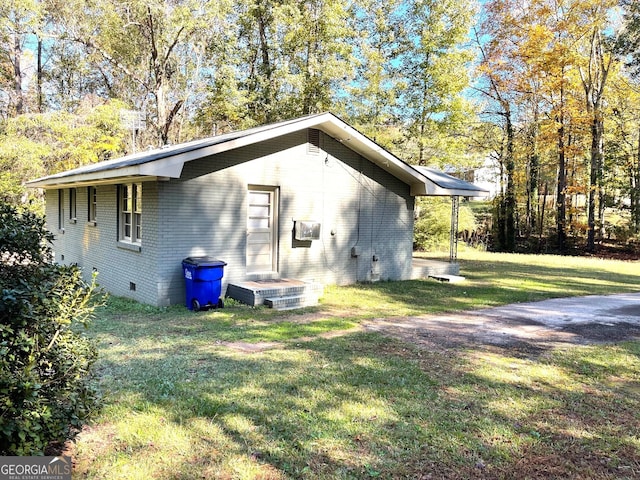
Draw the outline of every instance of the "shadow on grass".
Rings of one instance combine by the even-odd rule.
[[[623,364],[628,354],[638,356],[637,343],[607,351],[583,350],[555,359],[541,352],[536,361],[515,358],[493,348],[464,353],[453,349],[447,353],[428,352],[375,334],[352,334],[330,340],[317,340],[303,343],[289,342],[285,347],[253,355],[239,355],[201,340],[170,338],[170,342],[138,332],[138,346],[105,352],[100,364],[103,386],[125,416],[117,421],[128,423],[132,416],[146,412],[156,416],[150,423],[189,436],[189,455],[162,470],[162,457],[147,478],[200,478],[207,476],[226,478],[424,478],[529,478],[567,477],[598,478],[622,478],[619,473],[638,466],[640,455],[633,439],[639,435],[636,411],[640,405],[639,394],[629,394],[629,377],[637,376],[637,362],[625,370],[611,370],[606,364]],[[133,465],[159,453],[148,446],[155,441],[153,431],[122,434],[106,456]],[[597,378],[608,378],[614,371],[621,381],[614,385],[599,384]]]
[[[110,322],[101,324],[102,335],[113,335],[120,338],[132,338],[143,330],[148,339],[174,338],[189,345],[192,341],[214,338],[218,342],[229,342],[240,341],[249,343],[283,341],[304,337],[311,337],[335,331],[352,329],[358,325],[355,321],[334,317],[324,318],[320,315],[311,322],[300,322],[293,316],[275,318],[270,310],[266,316],[261,312],[253,318],[238,318],[238,310],[243,313],[242,309],[235,308],[226,312],[186,313],[178,311],[174,314],[144,315],[124,315],[110,316]],[[169,315],[171,320],[167,322]]]
[[[491,347],[475,349],[468,357],[469,363],[449,378],[447,389],[450,403],[456,403],[469,412],[466,416],[475,430],[479,444],[475,453],[482,459],[472,468],[462,465],[457,474],[446,478],[570,478],[607,479],[636,478],[640,472],[640,452],[637,441],[640,431],[637,412],[640,405],[639,362],[629,357],[638,353],[639,342],[631,342],[621,345],[578,347],[562,352],[554,351],[534,361],[510,357],[507,351]]]
[[[182,309],[109,312],[111,317],[98,321],[94,332],[102,344],[99,371],[107,404],[96,428],[100,439],[99,455],[91,452],[78,459],[80,477],[100,477],[115,468],[110,478],[310,478],[518,478],[640,478],[639,420],[640,346],[632,342],[617,346],[581,347],[559,354],[547,349],[485,347],[464,351],[457,347],[426,350],[375,334],[351,334],[329,340],[300,342],[295,339],[347,327],[354,321],[372,316],[409,315],[483,307],[562,296],[638,291],[639,276],[562,265],[540,267],[475,261],[462,264],[469,283],[443,284],[432,281],[384,282],[330,290],[322,305],[314,311],[320,318],[308,325],[297,323],[293,314],[281,317],[271,312],[238,308],[198,315]],[[249,356],[220,347],[219,341],[277,340],[283,346]],[[348,320],[329,318],[332,311],[341,311]]]
[[[595,263],[590,268],[560,264],[556,267],[528,265],[524,256],[521,263],[481,261],[462,261],[461,272],[468,280],[460,283],[441,283],[431,279],[403,281],[380,282],[371,284],[362,284],[331,290],[323,301],[324,306],[358,309],[358,303],[352,303],[352,297],[357,297],[361,309],[371,313],[367,316],[382,316],[401,308],[406,315],[475,309],[561,297],[636,292],[640,290],[640,274],[621,274],[597,268],[599,264]]]

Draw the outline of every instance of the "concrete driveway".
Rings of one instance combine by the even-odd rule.
[[[604,296],[593,296],[553,299],[537,302],[515,304],[473,311],[412,317],[382,318],[369,321],[364,324],[365,329],[392,335],[435,349],[469,346],[479,344],[530,349],[547,348],[564,344],[583,344],[616,342],[640,338],[640,293]]]

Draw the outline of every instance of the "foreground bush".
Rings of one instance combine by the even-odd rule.
[[[95,292],[95,277],[90,284],[84,282],[78,267],[54,265],[49,244],[53,236],[45,230],[44,220],[31,213],[19,211],[16,207],[0,203],[0,455],[41,455],[50,443],[67,439],[85,422],[97,405],[97,398],[90,384],[91,371],[97,355],[95,346],[80,332],[78,326],[87,326],[99,297]]]

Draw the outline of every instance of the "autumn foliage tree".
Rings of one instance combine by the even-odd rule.
[[[482,78],[477,87],[488,101],[487,118],[502,119],[505,140],[500,146],[499,156],[505,164],[506,188],[503,194],[506,205],[512,205],[514,191],[519,205],[513,212],[518,234],[542,233],[543,214],[548,205],[553,207],[556,247],[560,250],[566,250],[568,236],[586,234],[586,248],[594,250],[596,238],[604,237],[605,209],[608,203],[604,181],[607,118],[611,113],[607,99],[611,94],[609,85],[614,75],[621,75],[620,63],[613,51],[613,36],[618,34],[611,20],[617,2],[610,0],[565,0],[559,1],[539,0],[523,3],[510,0],[493,0],[486,3],[484,20],[476,35],[481,55],[478,71]],[[507,223],[511,221],[511,210],[503,208]],[[510,249],[514,244],[497,242],[503,248]],[[552,201],[548,192],[556,192]],[[521,172],[513,177],[509,172]]]
[[[638,66],[640,12],[636,1],[620,0],[621,17],[615,0],[491,0],[482,2],[455,0],[392,0],[387,2],[323,0],[246,0],[106,1],[56,0],[14,2],[0,0],[0,135],[11,138],[11,121],[21,115],[52,114],[78,119],[88,101],[94,107],[117,100],[140,117],[124,145],[121,153],[203,137],[328,110],[332,111],[406,161],[446,168],[476,167],[486,155],[497,160],[501,173],[501,191],[496,201],[496,245],[501,249],[514,250],[519,238],[553,238],[555,247],[562,251],[581,241],[590,249],[607,234],[607,208],[617,203],[619,176],[616,162],[626,141],[617,136],[629,130],[630,103],[613,107],[613,83],[630,97],[637,84],[628,73]],[[625,168],[622,182],[636,206],[635,174]],[[12,199],[23,196],[12,177],[3,172],[1,179]],[[471,96],[470,82],[479,95]]]

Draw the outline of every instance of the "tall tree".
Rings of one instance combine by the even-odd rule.
[[[147,123],[152,126],[156,143],[161,145],[169,142],[178,116],[199,87],[203,68],[205,48],[208,43],[215,43],[212,26],[229,12],[230,2],[209,2],[202,0],[183,0],[175,2],[110,0],[94,3],[73,0],[56,4],[61,37],[82,45],[90,56],[92,64],[102,71],[105,83],[111,94],[123,99],[136,108],[147,112]],[[178,135],[173,131],[173,139]]]
[[[305,1],[283,0],[277,1],[243,0],[236,3],[235,14],[230,30],[235,33],[235,39],[231,38],[224,55],[230,62],[222,65],[218,72],[225,75],[213,73],[214,83],[209,90],[209,100],[234,112],[232,116],[239,125],[261,124],[327,110],[342,110],[339,106],[339,97],[344,92],[352,76],[352,45],[353,29],[349,28],[351,15],[344,3],[336,0],[311,0]],[[240,103],[246,111],[244,118],[236,105]],[[224,96],[235,98],[235,108]],[[199,119],[206,110],[217,116],[206,104]]]
[[[6,110],[3,115],[16,116],[24,113],[26,104],[24,88],[25,78],[25,62],[24,53],[26,44],[35,33],[39,25],[41,14],[41,3],[36,0],[25,0],[18,2],[10,0],[0,0],[0,88],[4,96],[3,101]]]
[[[271,123],[279,117],[279,107],[281,85],[287,81],[288,72],[284,71],[281,46],[284,40],[282,24],[290,7],[284,2],[276,2],[257,0],[248,0],[239,4],[237,10],[238,15],[239,37],[238,54],[235,61],[239,65],[244,63],[246,72],[242,74],[242,68],[237,71],[238,79],[246,93],[249,109],[253,118],[256,123]]]
[[[124,105],[116,100],[96,107],[88,106],[81,108],[76,115],[62,111],[40,114],[24,114],[5,121],[0,136],[0,199],[12,203],[18,203],[25,194],[34,195],[36,191],[25,192],[24,182],[49,174],[112,158],[124,153],[126,134],[120,123],[120,111]]]
[[[517,81],[514,67],[519,61],[516,45],[518,44],[518,32],[509,27],[517,24],[509,1],[495,0],[486,4],[486,17],[479,30],[475,32],[477,45],[480,51],[480,63],[477,71],[483,79],[474,87],[483,94],[490,102],[485,115],[494,120],[502,132],[502,139],[496,153],[503,173],[504,187],[497,200],[496,224],[498,249],[510,251],[515,250],[516,232],[515,139],[515,116],[517,112],[516,101],[518,96]]]
[[[288,19],[288,31],[285,39],[291,48],[285,57],[293,69],[298,87],[299,104],[298,109],[301,114],[314,114],[331,109],[336,103],[336,96],[352,75],[351,50],[353,31],[350,27],[351,12],[345,2],[338,0],[305,0],[296,2],[292,14]]]
[[[607,155],[618,169],[614,176],[614,188],[618,189],[629,198],[630,220],[630,230],[632,234],[640,234],[640,85],[637,78],[630,78],[615,70],[611,83],[611,93],[608,100],[610,106],[611,130],[611,136],[606,149]]]
[[[407,126],[410,141],[417,147],[410,160],[420,164],[435,164],[441,166],[458,163],[466,145],[463,125],[472,118],[473,110],[462,94],[469,85],[467,67],[472,58],[469,47],[465,46],[475,14],[474,5],[456,0],[413,0],[402,5],[406,12],[406,32],[403,39],[404,45],[400,54],[397,72],[402,79],[404,88],[399,98],[400,108]]]
[[[637,76],[640,76],[640,3],[635,0],[620,0],[620,3],[624,10],[624,27],[617,38],[616,45],[617,52],[623,55],[628,56],[627,61],[628,66],[632,68],[633,73]]]
[[[605,96],[605,90],[614,59],[612,51],[613,42],[605,42],[605,36],[610,27],[607,16],[610,10],[617,5],[617,0],[592,0],[588,2],[580,2],[582,24],[585,25],[578,31],[576,42],[582,43],[582,51],[578,61],[578,69],[584,91],[585,105],[591,125],[590,174],[588,205],[588,227],[587,248],[590,252],[595,250],[596,218],[596,200],[598,200],[599,222],[602,230],[604,226],[604,200],[602,182],[604,155],[604,120],[603,103]]]
[[[346,108],[353,120],[361,130],[375,140],[389,146],[397,136],[393,134],[393,126],[400,122],[398,98],[403,88],[397,66],[393,66],[393,61],[399,54],[402,39],[406,36],[405,17],[402,12],[403,4],[402,0],[383,2],[372,0],[363,0],[354,14],[356,34],[354,45],[356,66],[353,84],[348,87],[349,101]]]
[[[488,36],[481,41],[485,60],[480,67],[487,79],[507,79],[500,84],[502,91],[509,94],[513,101],[514,122],[523,127],[529,153],[526,168],[530,175],[526,190],[527,218],[531,218],[531,203],[535,188],[530,181],[542,174],[537,168],[541,159],[539,153],[547,149],[542,142],[553,139],[555,144],[556,168],[556,229],[559,250],[565,249],[568,230],[578,225],[576,206],[571,205],[576,194],[584,193],[590,196],[587,220],[590,244],[593,245],[596,207],[603,213],[604,201],[602,183],[604,124],[603,107],[608,76],[615,60],[607,48],[606,34],[612,29],[608,19],[615,0],[532,0],[525,2],[510,0],[494,0],[486,3],[486,18],[483,32]],[[586,138],[591,146],[587,149],[590,160],[586,169],[581,159]],[[584,186],[583,172],[587,172],[589,179]],[[496,99],[495,84],[491,94]]]
[[[548,19],[542,23],[536,25],[548,33],[548,42],[541,45],[541,57],[544,63],[544,71],[548,74],[547,97],[550,109],[549,115],[555,124],[556,130],[557,162],[556,203],[556,222],[557,244],[559,250],[564,251],[567,246],[567,205],[568,175],[568,156],[570,141],[570,112],[571,70],[573,63],[574,51],[572,41],[567,30],[569,19],[566,14],[567,7],[564,0],[552,3],[542,0],[537,3],[532,13],[536,16],[540,16],[545,12],[550,12]]]

